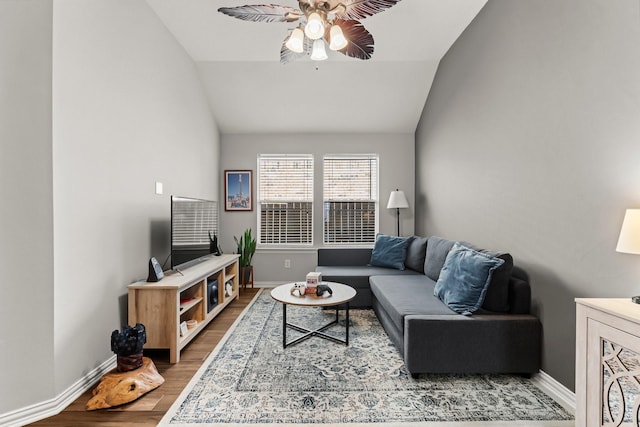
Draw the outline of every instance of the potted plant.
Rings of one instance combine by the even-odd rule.
[[[240,284],[244,286],[249,283],[253,286],[253,268],[251,264],[256,248],[256,239],[252,237],[252,230],[250,228],[245,230],[243,235],[238,239],[235,235],[234,237],[237,247],[237,254],[239,254],[240,278]]]

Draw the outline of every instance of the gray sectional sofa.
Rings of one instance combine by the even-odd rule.
[[[456,242],[435,236],[429,238],[412,236],[405,251],[404,268],[393,268],[371,265],[372,249],[357,248],[324,248],[318,250],[318,264],[316,271],[321,272],[323,280],[348,284],[356,289],[357,295],[350,306],[356,308],[373,308],[384,329],[403,357],[409,373],[414,377],[421,373],[507,373],[530,374],[537,373],[540,368],[541,340],[541,325],[538,319],[530,313],[530,288],[526,274],[514,265],[510,254],[485,251],[463,242],[464,246],[502,261],[488,277],[489,284],[482,299],[482,306],[473,313],[459,314],[442,301],[434,292],[449,253]]]

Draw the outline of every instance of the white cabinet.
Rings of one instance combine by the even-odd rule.
[[[578,298],[576,304],[576,427],[639,425],[640,411],[640,305],[633,303],[629,298],[621,299],[604,299]]]

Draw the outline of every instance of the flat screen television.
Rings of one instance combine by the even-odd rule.
[[[171,195],[171,269],[175,269],[193,264],[211,255],[210,246],[210,236],[218,235],[218,203],[214,201],[192,198],[175,196]]]

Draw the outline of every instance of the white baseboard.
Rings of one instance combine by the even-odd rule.
[[[574,415],[575,415],[576,402],[575,393],[570,390],[542,370],[540,370],[539,373],[532,376],[532,381],[550,396],[567,411]]]
[[[117,366],[117,357],[114,355],[80,379],[59,395],[52,399],[25,407],[5,414],[0,414],[0,425],[7,427],[18,427],[44,419],[58,414],[73,402],[102,378],[102,376]]]
[[[254,285],[255,287],[260,288],[274,288],[287,282],[275,282],[264,281],[260,282],[255,282]]]

